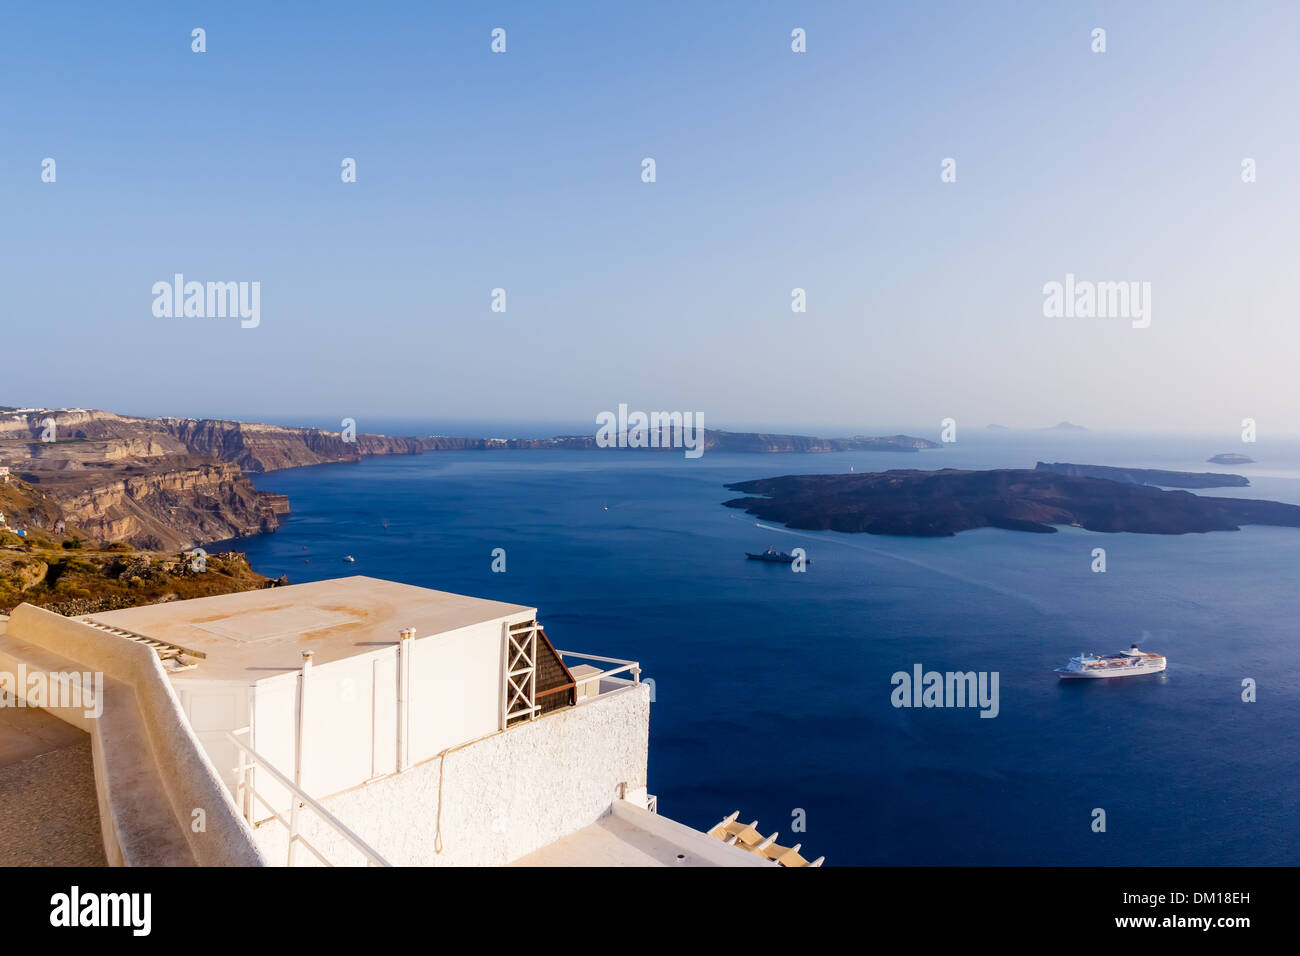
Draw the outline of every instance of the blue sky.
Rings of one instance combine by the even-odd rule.
[[[816,424],[865,430],[884,423],[1048,425],[1065,418],[1094,427],[1235,432],[1246,415],[1271,432],[1294,432],[1300,143],[1294,47],[1300,16],[1297,4],[653,3],[525,4],[134,3],[125,10],[48,2],[9,10],[0,38],[0,249],[5,265],[3,403],[100,407],[136,414],[215,415],[274,421],[378,418],[587,421],[624,401],[633,408],[700,411],[710,426]],[[1152,326],[1135,330],[1126,319],[1045,319],[1042,285],[1066,277],[1152,283]],[[260,281],[261,323],[153,316],[151,286],[179,271],[192,281]],[[807,289],[808,312],[790,312],[791,288]],[[340,182],[342,158],[357,159],[358,182]],[[807,54],[790,52],[792,28],[807,30]],[[957,159],[957,183],[939,182],[943,158]],[[191,28],[207,30],[207,53],[191,53]],[[507,30],[507,53],[489,51],[492,28]],[[657,183],[640,181],[642,157],[657,160]],[[1257,160],[1258,182],[1241,183],[1242,158]],[[40,182],[42,158],[57,160],[57,182]],[[507,289],[507,313],[489,311],[495,287]],[[1091,52],[1092,28],[1107,29],[1107,52]]]

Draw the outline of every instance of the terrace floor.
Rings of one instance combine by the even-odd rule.
[[[21,707],[0,707],[0,867],[25,866],[107,866],[103,846],[89,735],[40,709]]]
[[[643,809],[629,806],[625,801],[618,801],[610,814],[511,863],[514,867],[671,867],[754,866],[772,868],[772,864],[754,855]]]

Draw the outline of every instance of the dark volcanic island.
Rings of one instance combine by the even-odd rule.
[[[1043,533],[1056,532],[1056,525],[1076,525],[1092,531],[1162,534],[1237,530],[1248,523],[1300,528],[1300,506],[1269,501],[1202,496],[1126,482],[1040,470],[1005,469],[980,471],[945,469],[937,471],[898,470],[861,474],[785,476],[730,484],[725,487],[752,495],[725,501],[725,505],[795,529],[917,536],[948,536],[982,526]]]

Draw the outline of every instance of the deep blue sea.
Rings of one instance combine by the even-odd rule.
[[[734,811],[831,864],[1223,865],[1300,863],[1300,641],[1297,636],[1300,529],[1249,527],[1239,532],[1176,536],[1108,535],[1067,528],[1048,536],[987,529],[938,540],[790,531],[723,507],[727,482],[785,474],[953,467],[1031,467],[1039,460],[1247,473],[1253,487],[1212,492],[1300,503],[1300,441],[1244,445],[1233,435],[1219,438],[1118,436],[1048,432],[971,433],[935,452],[685,456],[656,450],[438,453],[255,475],[257,487],[289,495],[293,510],[277,533],[236,542],[260,572],[302,582],[358,573],[536,607],[557,648],[639,660],[654,683],[648,780],[662,813],[701,829]],[[893,707],[891,675],[919,664],[926,670],[998,672],[1000,713],[990,720],[974,709]],[[1060,683],[1052,670],[1083,650],[1114,653],[1135,641],[1170,658],[1166,675],[1107,682]],[[804,574],[743,558],[768,546],[805,548],[812,562]],[[1205,463],[1218,452],[1246,452],[1261,464],[1230,467]],[[491,572],[493,548],[506,549],[507,572]],[[1107,572],[1091,571],[1094,547],[1106,548]],[[1244,678],[1257,682],[1257,702],[1242,702]],[[1105,810],[1105,832],[1093,832],[1094,808]]]

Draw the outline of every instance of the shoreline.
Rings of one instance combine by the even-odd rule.
[[[684,416],[656,412],[650,421],[659,425],[613,435],[601,433],[540,439],[431,436],[391,436],[356,432],[354,420],[343,418],[341,431],[208,419],[136,417],[79,409],[18,409],[0,412],[0,462],[16,493],[0,505],[17,527],[50,530],[65,523],[84,539],[154,551],[200,547],[273,531],[292,506],[285,496],[257,488],[252,479],[258,474],[322,464],[354,463],[372,457],[460,451],[643,449],[698,457],[706,450],[763,454],[886,451],[913,453],[942,446],[927,439],[904,435],[840,438],[723,431],[685,427]]]

